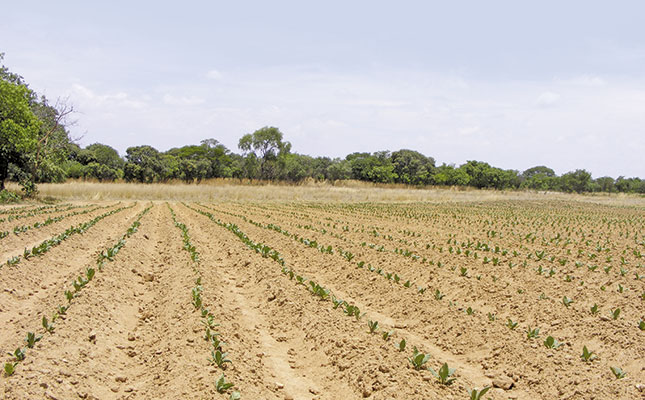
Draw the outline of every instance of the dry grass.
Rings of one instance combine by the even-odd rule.
[[[429,202],[472,201],[517,200],[570,200],[612,205],[621,205],[645,207],[645,197],[621,194],[604,194],[584,195],[520,191],[505,191],[445,188],[412,188],[391,185],[385,186],[352,181],[344,182],[340,185],[325,183],[308,182],[302,185],[266,184],[242,184],[236,182],[216,180],[202,183],[198,185],[180,183],[160,184],[70,182],[62,184],[40,184],[39,189],[41,197],[53,197],[63,200],[84,200],[89,201],[112,200],[160,200],[181,201],[236,202],[257,201],[280,202],[302,201],[313,202]],[[17,186],[13,185],[12,189],[17,190]]]

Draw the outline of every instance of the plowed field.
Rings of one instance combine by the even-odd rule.
[[[5,371],[0,382],[1,398],[16,399],[470,399],[469,390],[491,387],[480,399],[645,399],[645,213],[642,207],[601,205],[571,201],[513,201],[446,203],[168,203],[124,202],[5,207],[0,210],[0,343]]]

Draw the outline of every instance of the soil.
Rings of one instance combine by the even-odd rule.
[[[645,332],[639,329],[639,320],[645,319],[645,257],[645,214],[642,209],[573,202],[492,201],[483,203],[401,204],[260,204],[106,203],[98,210],[0,240],[2,261],[71,227],[120,206],[135,205],[102,220],[82,234],[73,235],[42,255],[0,267],[0,348],[5,354],[25,345],[27,331],[43,335],[12,375],[0,378],[0,391],[6,399],[228,399],[234,389],[245,399],[467,399],[469,389],[493,386],[485,397],[495,399],[636,399],[645,397]],[[97,255],[117,243],[147,206],[152,206],[119,251],[69,303],[64,294],[88,267],[96,267]],[[210,362],[212,346],[205,338],[205,320],[191,302],[194,288],[199,285],[204,305],[212,315],[229,362],[222,369]],[[309,280],[329,290],[335,298],[359,307],[362,318],[349,317],[331,302],[313,295]],[[225,224],[234,224],[253,243],[269,246],[284,262],[284,266],[241,241]],[[437,370],[445,363],[455,370],[453,384],[443,386],[427,368]],[[53,316],[59,305],[70,305],[65,314],[55,318],[53,333],[45,332],[40,318]],[[171,207],[178,222],[183,223],[199,257],[193,262],[179,227],[174,224]],[[414,348],[431,357],[421,370],[415,370],[409,361]],[[0,230],[68,213],[75,209],[2,224]],[[222,375],[235,386],[224,394],[216,392],[215,381]],[[579,357],[584,345],[598,357],[587,363]],[[562,345],[551,350],[543,344],[550,335]],[[618,366],[627,374],[618,380],[609,368]],[[368,320],[380,323],[376,333],[369,332]],[[303,285],[286,273],[290,269],[303,278]],[[404,352],[397,348],[402,338],[407,342]],[[621,311],[615,321],[610,313],[618,307]],[[537,338],[526,336],[537,327]],[[393,335],[386,341],[382,333],[391,331]],[[597,303],[597,315],[589,310]],[[518,325],[510,330],[508,320]]]

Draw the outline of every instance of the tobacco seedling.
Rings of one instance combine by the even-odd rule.
[[[641,331],[645,331],[645,322],[644,320],[640,320],[638,326]]]
[[[518,322],[514,322],[509,318],[507,322],[508,329],[515,330],[518,325]]]
[[[49,333],[53,333],[54,329],[54,328],[53,324],[49,323],[47,317],[43,316],[42,319],[42,325],[45,330]]]
[[[67,311],[69,306],[61,306],[59,305],[57,309],[58,316],[59,315],[65,315]]]
[[[620,308],[616,308],[611,311],[611,313],[613,320],[617,320],[620,314],[621,310]]]
[[[467,315],[472,315],[474,314],[474,310],[470,307],[469,306],[466,310]]]
[[[234,386],[234,384],[226,381],[224,374],[222,374],[218,379],[216,382],[216,389],[218,393],[225,393],[226,391]]]
[[[592,361],[597,358],[593,351],[589,351],[586,346],[583,346],[583,350],[581,356],[581,357],[585,362],[589,362]]]
[[[434,298],[437,300],[441,300],[445,295],[441,293],[439,289],[436,289],[435,293],[434,294]]]
[[[345,301],[341,299],[333,297],[332,299],[333,305],[333,309],[337,309],[337,308],[345,303]]]
[[[225,357],[229,354],[220,350],[212,350],[211,353],[211,358],[209,361],[213,364],[217,365],[219,368],[224,369],[226,363],[231,363],[233,362]]]
[[[494,314],[490,312],[489,311],[487,315],[490,322],[491,321],[495,321],[496,319],[496,314]]]
[[[561,346],[561,343],[560,343],[555,339],[551,336],[549,336],[545,339],[544,343],[545,347],[549,348],[550,349],[556,349]]]
[[[424,364],[428,362],[430,358],[430,354],[426,354],[419,352],[417,348],[415,347],[413,351],[413,353],[412,357],[408,358],[409,362],[411,363],[415,370],[420,370],[422,369]]]
[[[65,296],[69,303],[74,298],[75,294],[72,292],[68,290],[65,291]]]
[[[38,336],[34,333],[32,332],[28,332],[27,335],[26,340],[28,349],[29,348],[33,348],[36,342],[40,341],[42,338],[42,336]]]
[[[383,340],[388,341],[393,334],[394,334],[394,330],[391,330],[387,332],[383,332],[382,335]]]
[[[8,377],[14,374],[15,370],[15,366],[16,367],[18,363],[14,363],[7,362],[4,366],[4,372],[7,377]]]
[[[406,343],[405,339],[400,339],[402,340],[398,343],[398,347],[397,345],[399,351],[402,352],[404,351],[406,347]]]
[[[430,369],[431,373],[438,379],[440,383],[446,385],[450,385],[456,378],[450,377],[454,374],[455,370],[454,368],[449,368],[447,363],[444,363],[437,373],[434,369]]]
[[[16,361],[23,361],[25,358],[26,354],[25,350],[21,348],[17,348],[14,352],[15,353],[8,353],[10,356],[15,357]]]
[[[530,326],[527,330],[527,339],[531,339],[536,338],[539,336],[539,328],[537,328],[531,329]]]
[[[370,320],[368,322],[369,332],[371,333],[375,333],[378,329],[378,321],[374,321]]]
[[[594,315],[598,313],[599,311],[598,305],[596,304],[595,304],[591,307],[590,311],[591,310],[592,315]]]
[[[573,304],[573,300],[565,296],[563,298],[563,304],[567,307],[569,307],[572,302]]]
[[[491,388],[489,387],[485,387],[480,390],[475,389],[469,390],[468,391],[470,398],[470,400],[483,400],[483,395]]]
[[[626,376],[626,372],[624,372],[621,368],[612,366],[610,369],[616,378],[617,379],[621,379],[625,377]]]

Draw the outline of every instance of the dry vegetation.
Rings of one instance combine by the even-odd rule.
[[[5,289],[0,295],[0,348],[4,353],[5,376],[0,381],[0,392],[7,399],[44,398],[126,399],[142,398],[251,399],[469,399],[469,389],[492,388],[480,399],[633,399],[643,397],[645,346],[645,217],[642,198],[629,197],[407,189],[399,188],[309,186],[157,185],[91,184],[41,185],[41,194],[68,199],[54,205],[17,205],[0,209],[0,281]],[[164,201],[133,201],[146,198]]]

